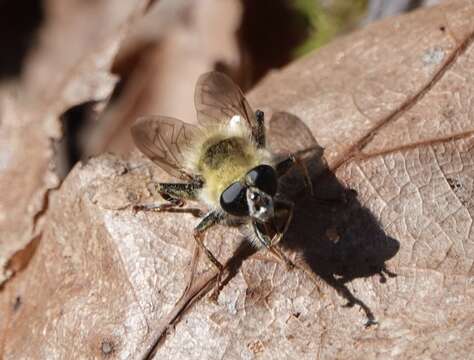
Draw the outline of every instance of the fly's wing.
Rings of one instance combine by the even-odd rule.
[[[327,170],[327,165],[323,156],[324,149],[320,146],[310,130],[298,116],[285,112],[274,113],[269,123],[268,135],[267,139],[268,145],[275,157],[276,162],[284,161],[291,154],[296,155],[304,164],[311,178],[315,178]],[[290,172],[285,176],[286,180],[282,182],[288,184],[291,189],[297,180],[290,174],[292,173],[298,177],[297,171]]]
[[[273,114],[269,124],[268,134],[267,138],[268,144],[273,153],[285,155],[296,153],[303,150],[313,148],[317,149],[318,147],[322,149],[310,130],[298,116],[285,112],[277,112]]]
[[[187,181],[193,180],[194,176],[183,168],[183,153],[191,144],[191,142],[197,131],[197,127],[174,118],[162,116],[146,116],[138,119],[136,123],[132,126],[131,131],[135,144],[140,150],[144,154],[169,174],[180,179]]]
[[[209,72],[200,76],[196,85],[195,92],[195,104],[198,122],[204,126],[210,126],[218,124],[227,125],[232,118],[237,114],[245,124],[250,130],[254,136],[257,129],[257,122],[255,114],[245,98],[241,90],[227,75],[217,72]]]

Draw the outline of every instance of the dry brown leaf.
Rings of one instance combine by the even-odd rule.
[[[146,187],[147,179],[161,179],[164,173],[139,156],[125,161],[106,155],[76,167],[52,198],[41,242],[27,270],[6,286],[10,308],[4,306],[2,318],[9,318],[4,334],[4,358],[141,358],[160,337],[156,359],[219,359],[408,358],[469,358],[473,345],[473,235],[474,121],[472,109],[474,44],[474,2],[460,0],[380,23],[340,40],[268,77],[250,96],[251,103],[271,113],[286,110],[302,118],[323,146],[333,175],[319,177],[316,189],[319,197],[338,194],[343,184],[359,192],[345,203],[325,204],[302,193],[295,197],[297,212],[284,244],[288,252],[308,268],[289,271],[262,252],[245,259],[220,294],[217,305],[205,298],[184,299],[174,306],[185,286],[186,271],[193,247],[191,232],[197,220],[189,215],[132,213],[131,205],[150,200]],[[229,259],[239,245],[238,234],[221,227],[208,235],[207,242],[219,259]],[[199,275],[190,293],[203,296],[214,278],[212,270]],[[365,313],[372,312],[380,324],[364,329]],[[346,296],[356,304],[350,308],[343,307]],[[200,271],[213,268],[202,261]],[[326,281],[314,280],[314,273]],[[391,269],[398,277],[389,277]]]
[[[57,1],[50,1],[47,8],[51,14],[43,28],[37,48],[26,62],[25,74],[19,86],[13,90],[4,90],[1,97],[0,168],[0,286],[16,270],[24,264],[23,260],[8,263],[13,254],[22,249],[36,236],[41,232],[41,216],[47,205],[47,191],[57,187],[59,182],[54,169],[53,142],[61,137],[60,117],[69,107],[88,101],[105,101],[110,95],[117,79],[109,71],[113,58],[129,23],[142,13],[145,2],[126,7],[115,7],[116,17],[108,16],[111,20],[107,27],[103,19],[104,11],[97,11],[99,5],[95,6],[76,3],[76,8],[70,4],[65,8]],[[100,32],[96,33],[95,41],[91,42],[89,33],[80,32],[79,29],[97,30],[99,23],[102,27]],[[86,16],[88,12],[95,12],[96,16]],[[111,4],[106,6],[109,13]]]

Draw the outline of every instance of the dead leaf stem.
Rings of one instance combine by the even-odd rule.
[[[330,168],[333,172],[352,159],[361,155],[362,150],[367,146],[378,132],[392,122],[399,118],[419,102],[442,78],[447,71],[455,64],[458,57],[463,54],[474,41],[474,33],[470,33],[451,54],[429,82],[416,93],[413,97],[409,98],[387,116],[374,125],[368,132],[367,134],[360,139],[345,152]],[[392,152],[411,145],[404,145],[404,146],[391,149],[383,152]],[[455,135],[448,138],[453,138],[459,135]],[[414,146],[417,144],[411,144]],[[463,136],[463,134],[458,134]]]

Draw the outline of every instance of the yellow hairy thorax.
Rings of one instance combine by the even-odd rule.
[[[258,164],[257,153],[247,141],[243,138],[231,137],[207,144],[203,150],[198,170],[205,180],[205,187],[202,194],[206,197],[207,202],[214,204],[218,201],[221,193],[233,182],[239,180],[252,168]]]
[[[233,126],[211,129],[205,129],[202,138],[195,143],[188,157],[191,160],[189,166],[194,172],[200,174],[203,178],[204,182],[204,186],[198,197],[209,206],[214,207],[219,207],[219,201],[221,193],[233,182],[241,180],[249,170],[258,165],[264,163],[270,164],[270,155],[268,151],[263,149],[257,149],[251,138],[249,131],[242,126]]]

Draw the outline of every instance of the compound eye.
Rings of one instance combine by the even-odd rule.
[[[222,193],[220,197],[220,203],[223,210],[232,215],[237,216],[248,216],[249,212],[246,196],[246,187],[239,182],[234,182],[225,189]]]
[[[248,185],[256,187],[271,196],[275,195],[277,191],[277,185],[278,185],[276,172],[271,166],[267,165],[259,165],[248,172],[246,176],[246,181]]]

